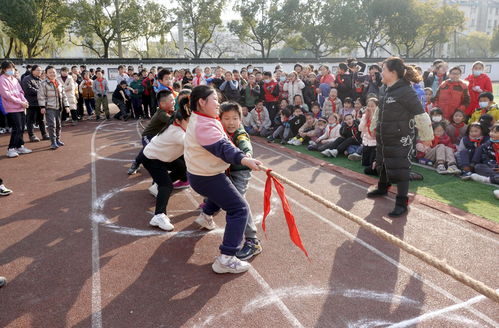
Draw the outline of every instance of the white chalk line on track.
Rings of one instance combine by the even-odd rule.
[[[446,290],[432,282],[426,279],[411,269],[396,261],[378,249],[363,240],[358,238],[346,230],[303,204],[295,199],[287,195],[288,201],[296,206],[300,207],[320,220],[348,237],[382,258],[391,264],[400,269],[442,295],[449,299],[455,303],[463,303],[463,300],[456,297]],[[499,324],[481,312],[469,306],[464,308],[494,327],[499,326]],[[255,176],[253,176],[253,180],[258,182],[263,186],[264,186],[266,182]],[[262,186],[261,190],[264,191]]]
[[[256,142],[252,144],[272,152],[278,155],[295,161],[303,165],[308,168],[312,168],[323,172],[328,174],[339,180],[364,190],[368,190],[368,187],[365,186],[344,178],[339,175],[332,172],[321,167],[313,167],[311,163],[305,161],[288,155],[277,151],[271,148]],[[499,246],[499,239],[495,238],[492,238],[461,225],[453,222],[449,219],[439,213],[436,215],[446,223],[453,226],[466,231],[469,233],[493,243]],[[425,213],[425,210],[422,209],[415,205],[411,205],[411,210],[416,210],[421,213]],[[394,202],[394,199],[386,196],[384,198],[393,202]]]
[[[94,130],[91,140],[91,201],[91,212],[90,214],[92,234],[92,298],[91,296],[92,304],[92,315],[91,320],[92,328],[102,328],[101,294],[100,267],[99,230],[99,225],[93,218],[96,211],[97,189],[96,166],[95,140],[97,132],[102,124],[101,122]]]

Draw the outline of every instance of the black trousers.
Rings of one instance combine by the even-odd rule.
[[[396,183],[397,187],[397,196],[407,197],[409,189],[409,182],[408,180],[406,181],[401,181]],[[380,179],[379,177],[379,182],[384,184],[389,183],[386,171],[386,167],[384,165],[379,169]]]
[[[338,154],[342,154],[347,150],[350,145],[359,145],[358,141],[350,137],[348,138],[339,137],[327,148],[330,149],[336,149],[338,150]]]
[[[145,117],[151,117],[152,115],[151,99],[150,95],[144,95],[143,93],[142,98],[142,103]]]
[[[150,174],[154,181],[158,186],[158,193],[156,199],[156,203],[155,214],[159,214],[163,213],[166,214],[166,210],[170,196],[173,190],[173,182],[178,180],[187,181],[186,171],[187,173],[185,162],[183,156],[180,157],[172,162],[163,162],[159,160],[146,158],[142,150],[138,157],[140,161]]]
[[[41,135],[43,136],[47,135],[44,119],[44,114],[41,113],[40,108],[39,106],[30,106],[27,110],[26,120],[26,124],[27,130],[29,137],[34,136],[34,132],[33,125],[36,123],[39,127]]]
[[[26,117],[24,111],[22,112],[8,113],[7,116],[8,123],[12,128],[11,136],[8,148],[19,148],[24,144],[23,137],[26,121]]]

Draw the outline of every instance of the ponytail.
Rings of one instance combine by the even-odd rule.
[[[404,61],[400,58],[396,57],[390,57],[384,61],[384,63],[389,71],[396,71],[398,79],[403,79],[408,82],[418,83],[422,81],[422,78],[413,65],[405,65]]]
[[[188,93],[184,93],[184,95],[187,94],[186,96],[181,98],[179,102],[179,109],[175,111],[173,113],[168,121],[158,134],[159,135],[166,131],[170,125],[172,125],[176,120],[180,121],[183,120],[187,120],[191,116],[190,101],[190,96]]]

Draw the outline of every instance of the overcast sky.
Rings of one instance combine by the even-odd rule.
[[[226,5],[222,14],[222,20],[225,22],[240,18],[239,14],[234,11],[233,10],[232,6],[233,8],[234,1],[228,1],[228,5]],[[174,7],[174,3],[170,0],[154,0],[154,1],[163,5],[167,7],[167,8],[171,8]]]

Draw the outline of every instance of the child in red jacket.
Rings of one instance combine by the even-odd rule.
[[[416,144],[416,148],[419,152],[424,153],[424,158],[436,163],[437,169],[437,173],[442,174],[460,174],[461,172],[456,165],[456,159],[454,153],[456,150],[456,146],[452,142],[449,136],[445,132],[446,127],[445,123],[437,122],[433,124],[434,139],[430,148],[420,143]]]

